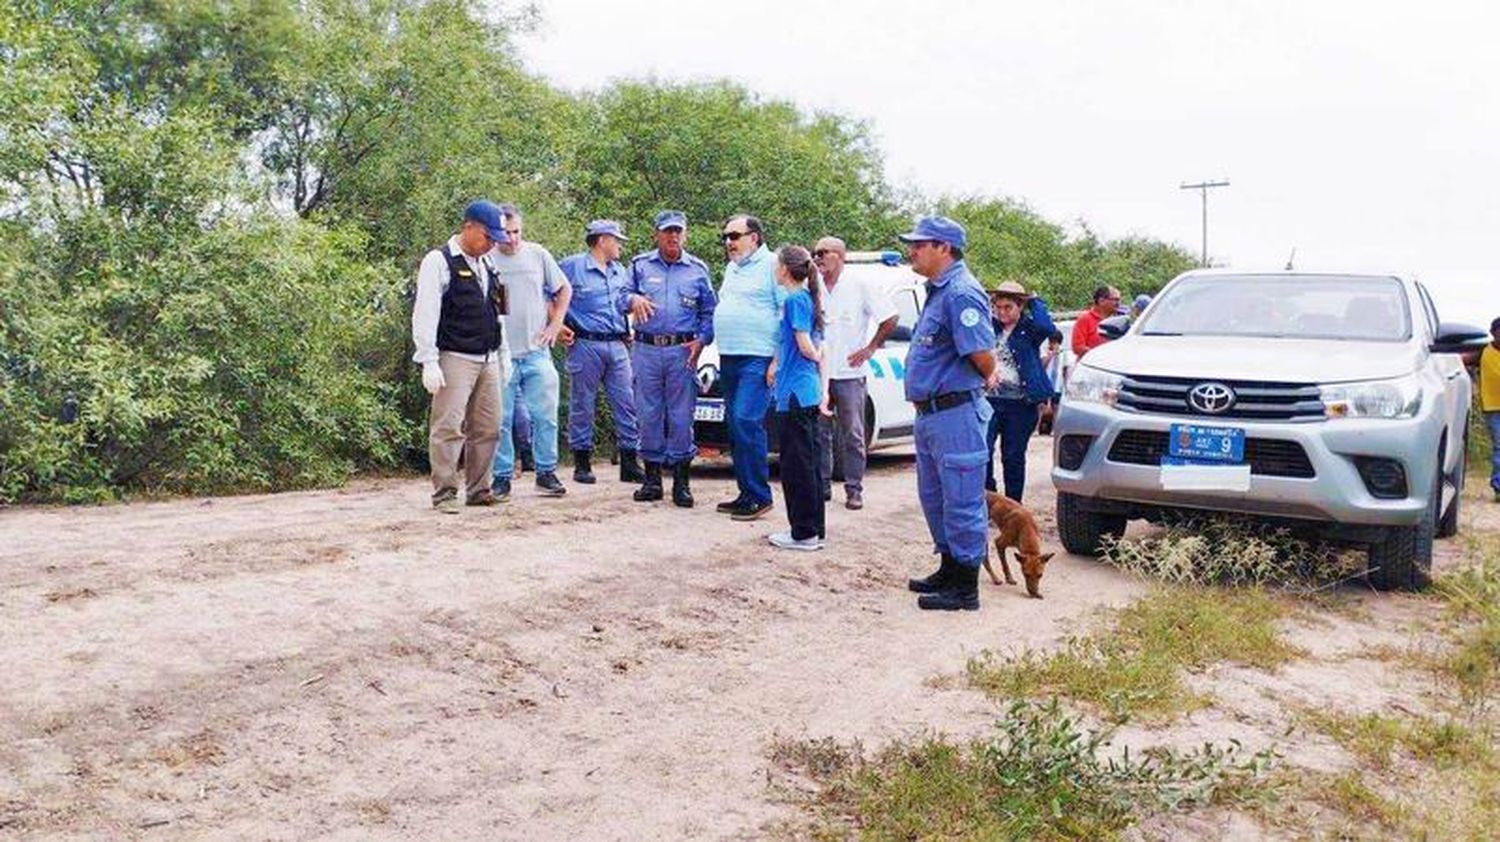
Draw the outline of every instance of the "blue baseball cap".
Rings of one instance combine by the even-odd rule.
[[[676,210],[664,210],[657,214],[655,218],[655,227],[658,231],[674,227],[685,229],[687,224],[687,219],[684,212]]]
[[[499,244],[508,244],[510,240],[504,229],[501,210],[495,203],[482,199],[471,202],[464,211],[464,221],[472,221],[484,226],[490,239]]]
[[[957,222],[946,217],[933,215],[919,218],[913,231],[899,235],[899,239],[908,243],[922,240],[941,242],[960,249],[966,248],[966,232],[963,226]]]
[[[586,238],[602,235],[610,235],[621,241],[625,241],[629,239],[624,235],[622,226],[616,220],[596,219],[587,224],[585,234]]]
[[[1152,297],[1147,294],[1140,294],[1133,300],[1133,308],[1144,310],[1152,301]]]

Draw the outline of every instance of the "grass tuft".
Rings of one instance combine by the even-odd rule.
[[[1271,752],[1247,755],[1237,743],[1205,746],[1187,753],[1158,748],[1141,754],[1110,750],[1108,731],[1086,730],[1054,700],[1045,703],[1013,701],[991,735],[962,745],[937,737],[893,745],[867,759],[856,748],[832,754],[856,759],[844,764],[787,767],[817,779],[821,788],[813,803],[825,823],[823,835],[854,835],[872,839],[1088,839],[1109,838],[1150,814],[1211,805],[1246,806],[1277,797]],[[824,745],[802,750],[772,749],[773,759],[821,758],[831,753]]]
[[[1157,534],[1139,538],[1107,538],[1100,556],[1126,571],[1171,584],[1276,587],[1304,592],[1361,574],[1366,566],[1360,553],[1302,539],[1289,529],[1273,526],[1248,518],[1225,515],[1205,515],[1179,518]]]
[[[1092,705],[1113,721],[1120,722],[1134,716],[1158,720],[1198,708],[1210,701],[1189,691],[1183,679],[1183,671],[1199,671],[1218,663],[1228,662],[1269,670],[1304,654],[1281,638],[1276,625],[1289,611],[1284,601],[1260,589],[1224,590],[1196,587],[1162,589],[1117,612],[1111,625],[1086,637],[1072,638],[1061,651],[1048,654],[1029,652],[1005,657],[987,650],[968,662],[967,673],[971,686],[1000,699],[1055,694]]]

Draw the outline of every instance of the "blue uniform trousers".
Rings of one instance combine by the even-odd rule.
[[[937,552],[950,554],[959,565],[978,567],[987,557],[988,532],[984,480],[986,463],[985,432],[992,410],[977,391],[970,403],[917,416],[915,434],[919,499]]]
[[[644,461],[672,464],[689,461],[696,455],[693,427],[697,390],[695,374],[689,363],[689,351],[686,345],[664,346],[637,344],[633,351],[636,405],[640,422],[640,451]]]
[[[771,393],[765,378],[772,357],[740,355],[724,355],[721,359],[721,381],[725,402],[726,422],[729,430],[734,473],[741,498],[750,503],[766,503],[772,501],[769,476],[768,437],[765,424]]]
[[[538,472],[553,472],[558,463],[558,424],[559,378],[549,349],[539,349],[513,359],[511,375],[502,390],[503,413],[500,440],[493,462],[493,476],[497,479],[511,479],[514,471],[515,450],[512,438],[512,420],[515,415],[514,408],[518,401],[524,401],[530,413],[533,427],[532,449]]]
[[[987,398],[993,413],[988,423],[986,438],[987,459],[985,485],[987,490],[996,490],[994,470],[994,451],[997,438],[1000,443],[1005,497],[1021,503],[1025,482],[1027,446],[1037,425],[1039,414],[1039,405],[1023,399],[1001,398]]]
[[[613,414],[617,445],[621,450],[638,450],[640,443],[637,427],[637,411],[634,394],[631,359],[623,341],[604,341],[579,338],[567,351],[566,368],[570,378],[568,434],[570,450],[593,450],[594,412],[597,392],[602,382]]]
[[[515,452],[524,454],[531,451],[532,431],[532,425],[530,413],[527,409],[524,400],[515,405],[511,422],[513,429],[512,442]]]

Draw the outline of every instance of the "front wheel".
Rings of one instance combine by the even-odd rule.
[[[1065,492],[1057,492],[1057,522],[1060,538],[1067,552],[1079,555],[1098,556],[1105,535],[1118,539],[1123,536],[1126,526],[1126,518],[1121,515],[1110,515],[1090,511],[1085,507],[1084,498]]]
[[[1442,473],[1440,466],[1433,484],[1434,503],[1428,506],[1420,522],[1413,526],[1389,527],[1383,539],[1369,546],[1367,579],[1374,588],[1383,591],[1405,590],[1416,591],[1427,587],[1431,581],[1431,560],[1437,521],[1436,511],[1441,508]]]
[[[1467,469],[1467,439],[1465,439],[1464,446],[1460,456],[1454,480],[1455,495],[1451,504],[1443,514],[1436,527],[1436,538],[1451,538],[1458,534],[1463,487]]]

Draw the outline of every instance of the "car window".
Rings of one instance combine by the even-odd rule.
[[[1438,327],[1440,323],[1439,317],[1434,304],[1428,292],[1422,284],[1416,283],[1417,287],[1431,335],[1435,337],[1438,333]]]
[[[1193,335],[1362,340],[1367,341],[1404,341],[1412,335],[1407,293],[1397,279],[1323,275],[1259,276],[1223,276],[1187,277],[1167,288],[1143,319],[1140,330],[1143,335]]]

